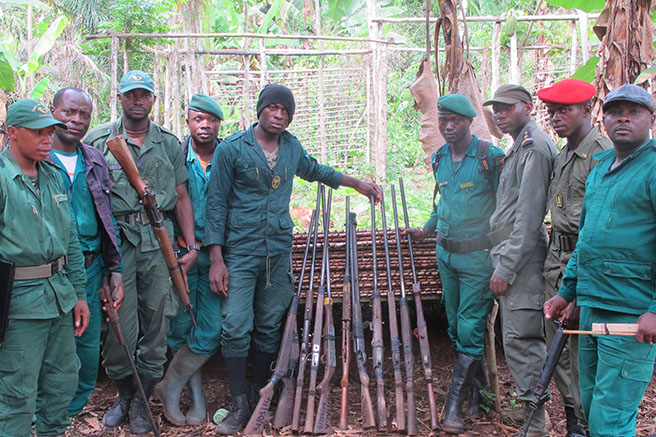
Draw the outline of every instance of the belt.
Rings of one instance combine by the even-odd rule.
[[[133,226],[142,225],[146,225],[150,224],[150,220],[146,212],[139,212],[114,216],[116,220],[127,223]],[[166,212],[160,212],[163,219],[167,218]]]
[[[461,254],[490,249],[492,245],[487,236],[484,236],[476,239],[468,240],[461,240],[449,239],[442,233],[438,232],[436,240],[439,245],[449,252],[459,254]]]
[[[98,251],[86,251],[88,252],[83,252],[83,253],[85,260],[85,268],[89,268],[89,267],[93,262],[100,254],[100,252]]]
[[[51,262],[37,266],[16,267],[14,277],[15,281],[16,280],[43,279],[51,277],[60,272],[64,268],[67,263],[67,257],[64,255]]]
[[[563,251],[570,252],[574,250],[576,246],[578,239],[578,235],[568,234],[563,234],[556,232],[552,231],[552,244]]]
[[[487,237],[493,246],[495,246],[500,243],[507,240],[512,232],[514,225],[509,225],[499,229],[498,229],[487,234]]]

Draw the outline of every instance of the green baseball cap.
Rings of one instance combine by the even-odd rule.
[[[532,103],[532,95],[527,89],[520,85],[510,84],[508,85],[504,85],[498,88],[491,99],[488,100],[483,103],[484,106],[488,106],[497,103],[512,105],[519,102]]]
[[[217,117],[221,120],[224,120],[224,115],[222,109],[216,101],[210,97],[206,95],[202,94],[194,94],[191,99],[189,105],[188,109],[192,110],[211,114]]]
[[[147,73],[137,70],[133,70],[126,73],[122,78],[120,84],[120,93],[122,94],[135,89],[144,89],[153,93],[154,93],[154,84],[152,79]]]
[[[460,94],[450,94],[439,97],[437,101],[437,105],[438,113],[454,113],[469,118],[474,118],[477,114],[474,108],[468,99],[464,96]]]
[[[23,127],[31,129],[39,129],[51,126],[58,126],[66,130],[68,129],[66,124],[53,118],[49,109],[41,103],[32,99],[23,99],[12,104],[7,111],[6,120],[6,126]]]

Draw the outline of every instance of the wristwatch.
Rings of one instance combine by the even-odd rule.
[[[195,243],[194,244],[188,245],[186,248],[187,251],[196,250],[196,251],[200,251],[201,248],[199,244]]]

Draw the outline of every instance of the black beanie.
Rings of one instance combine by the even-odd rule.
[[[257,107],[256,105],[258,119],[263,109],[272,104],[277,103],[282,105],[287,109],[289,116],[289,121],[292,121],[295,110],[295,102],[294,97],[290,89],[283,85],[275,83],[265,86],[261,91],[258,98]]]

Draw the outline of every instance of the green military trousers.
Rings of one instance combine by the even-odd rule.
[[[209,283],[209,271],[210,267],[209,250],[203,247],[199,252],[195,263],[187,274],[187,278],[189,289],[189,297],[197,323],[198,329],[194,328],[190,316],[181,308],[177,316],[171,323],[168,338],[168,347],[175,352],[185,344],[196,354],[211,355],[218,349],[220,341],[222,324],[221,303],[221,298],[211,291]],[[187,250],[181,249],[181,255],[185,254]]]
[[[582,406],[588,423],[591,437],[631,437],[636,436],[635,428],[638,408],[653,373],[656,346],[644,343],[639,343],[632,337],[583,335],[579,340],[579,369]],[[636,323],[638,316],[587,307],[581,307],[580,329],[590,330],[593,323]]]
[[[488,314],[493,301],[493,296],[489,288],[489,283],[493,268],[488,251],[480,251],[464,254],[451,253],[438,244],[436,253],[439,273],[442,283],[442,290],[449,327],[448,332],[458,351],[471,356],[477,359],[481,359],[483,354],[485,329]]]
[[[291,273],[289,271],[289,253],[272,256],[243,255],[226,253],[223,258],[229,273],[228,297],[222,301],[223,327],[221,337],[221,345],[222,355],[227,358],[247,358],[252,339],[254,348],[262,352],[275,354],[278,349],[281,336],[280,327],[291,300],[293,286]]]
[[[64,433],[69,423],[68,416],[68,408],[77,386],[79,363],[75,350],[73,317],[72,311],[54,319],[34,320],[10,319],[4,343],[0,348],[0,437],[30,437],[33,418],[35,417],[34,433],[38,435],[58,435]]]
[[[125,298],[118,312],[129,349],[132,353],[139,374],[157,379],[163,375],[163,368],[166,361],[167,339],[170,321],[177,314],[178,306],[177,297],[173,295],[168,269],[160,250],[142,251],[127,240],[122,240],[123,280],[125,291]],[[109,377],[115,380],[131,376],[132,372],[124,351],[112,329],[104,322],[103,349],[103,364]]]
[[[84,333],[79,337],[75,337],[76,349],[77,355],[80,361],[80,366],[78,384],[75,395],[69,406],[68,415],[71,416],[79,414],[87,403],[90,395],[95,388],[98,374],[102,317],[102,308],[98,291],[102,285],[102,270],[98,270],[96,274],[87,277],[86,293],[88,306],[90,311],[90,317],[88,326]]]

